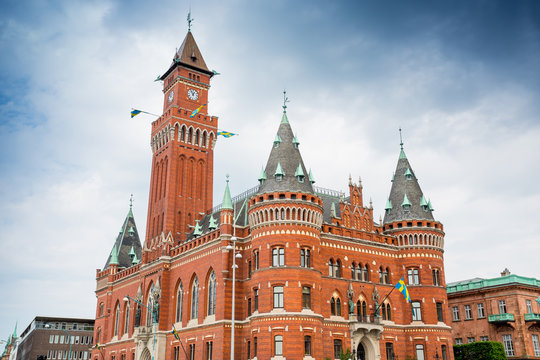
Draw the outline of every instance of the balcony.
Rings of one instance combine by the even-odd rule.
[[[499,324],[502,323],[513,322],[515,321],[514,316],[513,314],[505,313],[501,313],[503,314],[499,314],[489,315],[488,319],[489,323]]]
[[[525,322],[535,322],[538,324],[540,324],[540,314],[538,313],[526,313],[525,315],[524,313],[524,318]]]
[[[349,314],[349,324],[351,332],[366,335],[371,333],[378,338],[382,332],[383,328],[383,325],[381,325],[379,316],[369,315],[365,316],[361,316],[354,314]]]

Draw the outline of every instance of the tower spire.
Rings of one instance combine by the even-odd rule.
[[[283,104],[282,108],[283,106],[283,112],[286,113],[287,106],[286,105],[287,102],[291,102],[290,101],[286,95],[286,90],[283,91],[284,97]]]
[[[188,30],[189,33],[191,30],[191,24],[194,20],[195,19],[191,18],[191,7],[190,9],[187,16]]]

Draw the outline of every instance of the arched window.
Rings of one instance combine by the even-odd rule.
[[[115,314],[114,331],[114,336],[117,336],[118,334],[119,323],[120,313],[120,308],[119,304],[117,304],[115,310]]]
[[[155,288],[154,284],[152,284],[148,293],[147,306],[147,313],[146,326],[151,326],[151,324],[155,321],[153,317],[154,317],[153,312],[154,314],[156,303],[153,295]]]
[[[193,131],[193,129],[191,128],[189,128],[188,133],[188,137],[187,141],[188,143],[192,143]]]
[[[334,316],[336,315],[336,305],[335,298],[332,297],[331,300],[331,315]]]
[[[351,279],[356,280],[356,265],[354,261],[351,266]]]
[[[180,135],[180,139],[183,143],[185,140],[185,130],[186,130],[184,126],[182,126],[181,129]]]
[[[363,317],[361,307],[361,303],[359,299],[356,304],[357,312],[357,319],[360,323],[363,319]]]
[[[215,315],[216,295],[216,277],[214,271],[212,271],[208,281],[208,305],[207,314],[210,315]]]
[[[329,276],[334,276],[334,268],[333,261],[331,258],[329,261]]]
[[[207,136],[206,132],[203,132],[202,137],[202,146],[205,147],[206,147],[206,144]]]
[[[336,300],[336,314],[337,316],[341,316],[341,302],[339,296]]]
[[[359,280],[364,280],[362,274],[362,268],[361,263],[359,263],[357,268],[356,269],[356,278]]]
[[[124,328],[124,334],[127,334],[129,329],[130,313],[130,304],[131,303],[127,302],[125,307]]]
[[[386,310],[387,320],[391,321],[392,320],[391,313],[391,307],[389,303],[387,303],[386,306]]]
[[[199,283],[197,277],[195,277],[192,284],[191,293],[191,319],[197,319],[198,317],[198,310],[199,290]]]
[[[370,281],[369,270],[369,268],[367,264],[366,263],[363,269],[363,280],[366,281]]]
[[[176,322],[180,322],[182,321],[183,309],[183,285],[180,281],[180,283],[177,290],[176,299],[176,315],[175,320]]]
[[[199,139],[200,133],[198,129],[197,129],[195,133],[195,144],[198,145],[199,145]]]
[[[367,303],[364,301],[362,301],[362,314],[364,318],[367,316]]]
[[[379,274],[379,283],[384,283],[383,269],[384,268],[380,267],[378,272]]]
[[[339,259],[336,261],[335,268],[335,277],[341,278],[341,261]]]

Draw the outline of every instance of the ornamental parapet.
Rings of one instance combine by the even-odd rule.
[[[489,315],[488,318],[489,323],[500,323],[513,322],[515,321],[514,316],[513,314],[507,313],[503,313],[501,314],[497,314]]]
[[[535,322],[540,323],[540,313],[527,313],[525,314],[524,315],[524,320],[527,322]]]

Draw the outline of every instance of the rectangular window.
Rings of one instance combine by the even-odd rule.
[[[248,316],[250,316],[252,312],[251,311],[251,298],[248,298],[248,302],[247,306],[248,304],[247,309],[248,307],[247,311],[248,309]]]
[[[480,336],[480,341],[484,342],[485,341],[489,341],[489,340],[488,336]]]
[[[257,337],[254,337],[253,342],[253,354],[255,358],[257,355]]]
[[[309,287],[304,286],[302,289],[302,302],[303,308],[308,309],[312,308],[311,307],[311,301],[310,292],[311,288]]]
[[[456,338],[455,340],[455,344],[458,345],[464,344],[463,343],[462,338]]]
[[[502,314],[507,313],[506,305],[505,300],[499,300],[499,313]]]
[[[54,335],[50,335],[49,343],[51,343],[51,345],[54,341]]]
[[[340,359],[342,352],[342,340],[338,339],[335,339],[334,342],[334,358],[336,359]]]
[[[77,330],[78,326],[78,324],[76,323],[74,323],[72,328],[73,330]]]
[[[173,360],[179,360],[179,347],[174,347],[174,356]]]
[[[459,313],[459,309],[458,306],[454,306],[453,308],[452,306],[453,321],[459,321],[460,319]]]
[[[206,343],[206,360],[212,360],[213,352],[213,341],[212,343],[211,341]]]
[[[191,360],[195,360],[195,344],[190,344],[189,347],[189,359]]]
[[[420,321],[422,320],[421,313],[421,306],[420,302],[412,302],[412,320],[415,321]]]
[[[64,322],[63,324],[62,322],[61,329],[66,330],[66,323]]]
[[[60,335],[59,342],[61,344],[65,343],[64,342],[64,335]],[[66,338],[66,344],[68,341],[66,336]]]
[[[274,356],[282,356],[283,354],[283,336],[281,335],[276,335],[274,338]]]
[[[54,343],[57,344],[59,343],[59,335],[55,335]]]
[[[255,270],[258,270],[259,268],[259,253],[258,251],[254,251],[254,266]]]
[[[441,345],[442,359],[443,360],[447,360],[447,349],[446,345]]]
[[[514,356],[514,351],[512,339],[511,335],[503,335],[503,345],[507,356]]]
[[[440,278],[439,271],[438,269],[434,269],[432,270],[433,280],[433,285],[436,286],[440,286]]]
[[[464,305],[465,313],[465,319],[468,320],[472,319],[472,313],[471,306],[469,305]]]
[[[258,311],[258,295],[259,291],[258,289],[254,289],[254,311]]]
[[[533,312],[532,307],[532,305],[531,300],[526,300],[527,313],[531,313]]]
[[[532,338],[533,348],[535,356],[540,357],[540,348],[539,339],[538,335],[534,334],[533,333]]]
[[[478,303],[477,306],[478,318],[484,318],[485,316],[484,306],[483,303]]]
[[[444,321],[443,316],[443,310],[442,303],[438,302],[436,303],[437,317],[438,322],[442,322]]]
[[[310,266],[310,250],[308,249],[301,249],[301,267],[305,267],[309,268]]]
[[[247,341],[247,359],[251,359],[251,342],[249,341]]]
[[[304,336],[304,354],[307,356],[311,356],[311,336]]]
[[[408,278],[408,284],[411,285],[419,285],[419,270],[414,268],[413,269],[409,269],[407,270]]]
[[[385,344],[386,352],[386,359],[389,360],[394,360],[394,356],[393,343],[388,342]]]
[[[283,308],[283,286],[275,286],[273,290],[274,290],[273,295],[273,307],[276,308]]]
[[[249,277],[251,277],[252,273],[252,261],[250,260],[249,259],[248,266]]]
[[[273,267],[284,266],[284,248],[273,248],[272,251],[272,265]]]
[[[417,344],[416,347],[416,359],[419,360],[424,360],[424,346],[420,344]]]
[[[468,337],[467,340],[468,343],[472,343],[475,342],[475,337]]]

